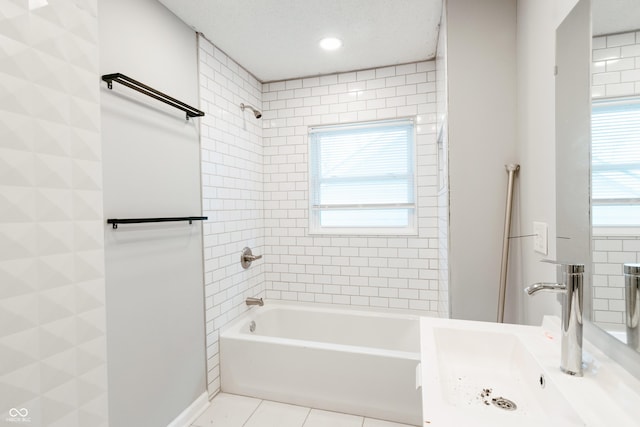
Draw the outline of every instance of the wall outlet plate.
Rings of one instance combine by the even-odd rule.
[[[548,224],[541,222],[537,222],[533,221],[534,245],[534,251],[540,253],[544,255],[548,255]]]

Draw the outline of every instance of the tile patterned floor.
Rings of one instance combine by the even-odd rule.
[[[412,426],[358,416],[326,411],[293,405],[224,393],[220,393],[212,401],[208,409],[193,423],[191,427],[412,427]]]

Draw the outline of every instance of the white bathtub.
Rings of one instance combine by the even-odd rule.
[[[419,316],[335,308],[323,306],[266,301],[264,307],[254,307],[224,330],[220,336],[221,387],[223,391],[248,396],[421,426],[421,392],[416,386],[416,368],[420,361]],[[255,332],[250,332],[250,323],[255,321]]]

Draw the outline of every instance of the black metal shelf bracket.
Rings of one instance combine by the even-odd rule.
[[[108,89],[112,89],[114,81],[155,99],[172,106],[185,112],[187,121],[191,117],[200,117],[205,115],[205,113],[191,106],[131,78],[121,73],[114,73],[112,74],[106,74],[102,76],[102,80],[106,82]]]
[[[208,219],[208,217],[194,217],[174,217],[152,218],[140,218],[118,219],[107,219],[107,223],[112,225],[112,229],[117,229],[119,224],[146,223],[161,222],[165,222],[188,221],[190,225],[194,221],[203,221]]]

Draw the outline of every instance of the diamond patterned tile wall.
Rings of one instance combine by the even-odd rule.
[[[28,425],[32,427],[108,427],[107,412],[104,263],[104,229],[102,209],[102,170],[100,136],[97,0],[0,0],[0,362],[0,425]]]

